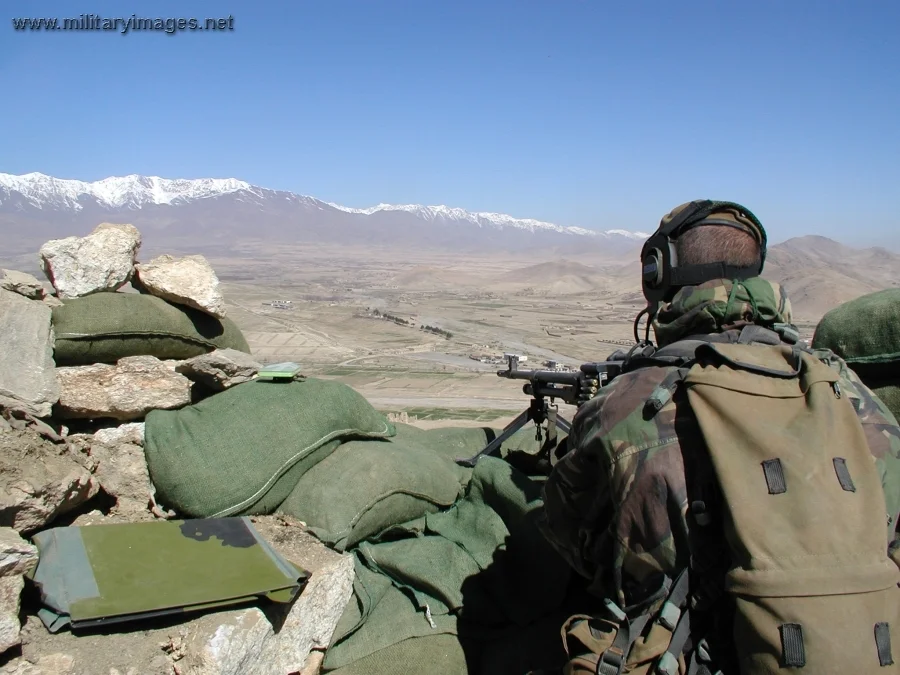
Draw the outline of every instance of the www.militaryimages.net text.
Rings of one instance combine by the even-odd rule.
[[[25,18],[12,18],[13,29],[17,31],[66,31],[89,32],[116,32],[122,34],[128,34],[134,32],[161,32],[171,35],[181,32],[204,31],[225,32],[234,30],[234,17],[230,15],[226,17],[196,18],[154,18],[140,17],[133,14],[129,17],[106,17],[96,14],[81,14],[75,17]]]

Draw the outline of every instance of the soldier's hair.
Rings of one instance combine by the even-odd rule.
[[[732,227],[717,225],[701,225],[688,230],[676,240],[675,247],[679,266],[722,262],[729,265],[740,267],[748,267],[758,264],[760,256],[760,246],[750,233]]]

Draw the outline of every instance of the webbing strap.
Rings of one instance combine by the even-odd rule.
[[[599,656],[596,673],[600,675],[619,675],[623,672],[628,654],[633,644],[638,637],[649,618],[649,614],[645,614],[632,620],[626,619],[619,625],[616,637],[612,645]]]
[[[855,492],[856,490],[844,458],[837,457],[832,460],[839,483],[844,491]]]
[[[659,623],[673,632],[667,651],[661,656],[656,665],[656,671],[662,675],[677,675],[678,669],[677,657],[681,655],[690,636],[690,624],[689,611],[686,607],[690,591],[688,567],[679,574],[675,581],[669,596],[661,611]]]
[[[687,675],[713,675],[707,665],[700,663],[694,655],[691,659],[688,665]]]
[[[779,628],[782,645],[782,667],[802,667],[806,665],[805,650],[803,638],[802,627],[800,624],[792,623],[784,623]]]
[[[880,666],[885,667],[894,663],[892,655],[890,629],[888,623],[884,622],[875,623],[875,639]]]
[[[766,483],[770,494],[781,494],[786,492],[787,488],[782,465],[780,459],[776,458],[770,460],[766,460],[762,462]]]
[[[686,568],[679,574],[674,583],[667,599],[660,611],[659,623],[671,631],[675,631],[680,620],[682,610],[686,603],[690,590],[688,572]]]
[[[688,640],[690,636],[690,611],[685,609],[682,613],[674,632],[668,648],[665,653],[661,656],[656,666],[656,671],[662,675],[677,675],[678,671],[678,657],[683,653]]]
[[[776,345],[782,344],[782,338],[774,331],[759,325],[750,324],[743,327],[737,340],[737,344],[762,344],[775,346]]]

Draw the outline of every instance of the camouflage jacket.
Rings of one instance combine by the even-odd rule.
[[[670,576],[686,566],[692,554],[696,565],[699,549],[712,567],[724,576],[728,553],[721,536],[700,543],[688,526],[687,511],[693,487],[715,479],[699,427],[682,390],[648,422],[643,415],[644,402],[664,378],[668,369],[652,366],[621,374],[576,413],[569,439],[570,451],[555,467],[544,488],[544,505],[539,524],[546,537],[577,572],[591,581],[590,592],[625,607],[647,600],[660,585],[664,574]],[[660,347],[691,335],[719,333],[749,324],[791,323],[790,303],[780,286],[758,278],[734,285],[722,280],[683,289],[659,313],[653,327]],[[892,528],[900,511],[900,430],[892,414],[839,358],[823,350],[815,354],[840,373],[842,389],[853,399],[880,472]]]

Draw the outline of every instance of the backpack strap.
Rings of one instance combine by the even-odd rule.
[[[678,658],[684,651],[690,636],[690,613],[688,607],[690,596],[689,571],[686,567],[670,585],[666,599],[657,612],[646,611],[634,618],[629,619],[626,613],[611,602],[606,603],[608,609],[615,614],[620,626],[615,641],[599,658],[596,673],[600,675],[621,675],[633,644],[640,636],[651,619],[672,633],[669,645],[657,662],[655,672],[661,675],[677,675],[679,666]]]
[[[620,675],[624,670],[627,657],[633,644],[637,640],[646,624],[650,618],[650,614],[644,614],[630,620],[623,612],[614,643],[601,654],[597,664],[597,675]]]
[[[687,567],[677,577],[669,597],[660,610],[658,622],[673,632],[667,651],[661,655],[656,665],[656,672],[662,675],[678,675],[678,657],[685,651],[685,647],[690,637],[690,611],[687,607],[690,593],[689,575]]]

